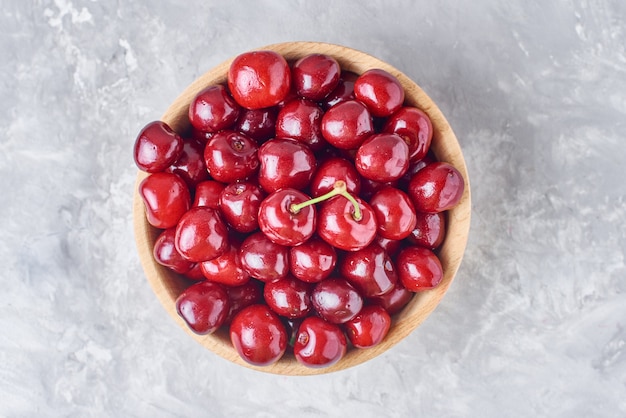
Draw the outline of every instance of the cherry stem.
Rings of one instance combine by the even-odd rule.
[[[362,213],[359,205],[355,197],[352,196],[347,190],[347,186],[345,181],[339,180],[335,182],[332,190],[318,197],[310,199],[310,200],[296,204],[296,203],[290,205],[289,209],[292,214],[296,214],[305,207],[316,204],[329,199],[335,196],[341,195],[350,201],[354,208],[354,212],[352,215],[354,220],[359,221],[362,219]]]

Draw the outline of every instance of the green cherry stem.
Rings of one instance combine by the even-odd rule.
[[[296,214],[305,207],[316,204],[329,199],[335,196],[341,195],[347,199],[353,204],[354,210],[353,216],[354,220],[359,221],[362,219],[362,213],[359,205],[357,201],[347,190],[347,186],[345,181],[339,180],[334,183],[333,189],[325,194],[307,201],[296,204],[295,203],[290,205],[289,209],[292,214]]]

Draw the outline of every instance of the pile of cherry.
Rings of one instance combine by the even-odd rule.
[[[350,347],[365,348],[378,344],[388,335],[393,315],[401,310],[416,292],[436,287],[444,275],[435,251],[443,242],[446,225],[445,211],[455,206],[463,194],[464,183],[461,175],[451,164],[436,161],[429,149],[433,134],[432,122],[421,109],[404,105],[404,90],[395,76],[376,68],[359,75],[343,71],[333,57],[314,53],[291,63],[273,51],[255,51],[237,56],[229,68],[227,85],[209,86],[198,93],[189,105],[190,132],[177,133],[161,120],[150,123],[140,131],[133,148],[136,166],[150,174],[138,185],[149,223],[161,231],[152,251],[157,262],[190,280],[190,286],[177,298],[176,310],[194,333],[208,334],[227,326],[233,346],[246,362],[260,366],[276,363],[289,348],[298,362],[309,367],[326,367],[339,361]]]

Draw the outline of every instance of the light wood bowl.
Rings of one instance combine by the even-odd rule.
[[[441,111],[419,86],[400,71],[388,64],[363,52],[337,45],[313,42],[291,42],[271,45],[257,49],[275,51],[283,55],[290,62],[311,53],[322,53],[334,57],[343,69],[359,74],[369,69],[381,68],[396,76],[405,89],[406,105],[419,107],[430,116],[434,129],[434,135],[431,147],[438,160],[453,164],[465,178],[465,192],[458,206],[448,212],[446,238],[438,253],[444,269],[443,281],[434,289],[416,294],[407,306],[394,317],[392,326],[386,339],[377,346],[366,349],[349,349],[345,357],[335,365],[320,369],[308,368],[299,364],[291,354],[287,354],[275,364],[267,367],[255,367],[242,360],[232,346],[226,331],[206,336],[199,336],[190,331],[175,309],[175,300],[189,283],[154,261],[152,253],[153,245],[159,232],[146,221],[143,203],[135,188],[133,208],[135,238],[142,266],[149,283],[160,302],[176,323],[188,332],[191,337],[208,349],[226,359],[243,366],[269,373],[288,375],[310,375],[334,372],[360,364],[377,356],[393,347],[419,326],[433,311],[440,302],[453,280],[462,260],[469,234],[471,209],[469,177],[461,149],[453,131]],[[186,132],[189,128],[188,107],[195,94],[206,86],[226,83],[228,69],[234,57],[210,70],[189,85],[181,95],[171,104],[162,117],[176,132]],[[139,172],[136,186],[147,175]]]

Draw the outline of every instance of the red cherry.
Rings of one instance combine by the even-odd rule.
[[[334,270],[337,260],[337,255],[334,247],[322,240],[316,237],[312,238],[300,245],[290,248],[289,252],[290,262],[290,270],[295,277],[305,282],[312,283],[317,283],[328,277]]]
[[[355,317],[360,311],[363,305],[363,298],[355,288],[346,280],[342,278],[329,278],[316,284],[311,294],[311,300],[312,304],[319,316],[329,322],[337,324],[344,323]]]
[[[298,328],[298,332],[294,347],[294,356],[299,363],[312,368],[319,368],[331,366],[343,358],[347,350],[347,343],[346,338],[339,326],[329,323],[318,317],[312,316],[304,319]]]
[[[291,319],[306,317],[311,309],[310,293],[311,289],[309,285],[291,276],[288,276],[280,280],[268,283],[264,286],[264,299],[273,311],[282,316]]]
[[[186,184],[179,176],[169,173],[160,172],[151,174],[142,181],[139,186],[139,193],[144,202],[146,211],[146,217],[149,223],[156,228],[165,229],[174,227],[182,216],[190,209],[191,201],[189,190]]]
[[[397,183],[399,188],[403,190],[408,190],[408,188],[410,181],[416,173],[426,166],[436,161],[429,153],[425,157],[418,161],[412,162],[407,170],[403,176],[399,179]]]
[[[332,190],[337,181],[344,181],[346,184],[347,191],[353,195],[358,195],[361,188],[361,178],[353,164],[349,161],[343,158],[337,157],[332,157],[322,162],[315,172],[309,186],[310,193],[313,197],[317,197],[327,193]]]
[[[174,163],[179,156],[183,148],[183,141],[181,137],[168,126],[165,122],[159,121],[154,121],[146,125],[140,132],[135,141],[134,148],[134,159],[137,166],[140,170],[151,173],[161,172]]]
[[[351,100],[346,100],[328,109],[322,118],[321,127],[322,134],[325,140],[335,147],[341,149],[352,149],[356,148],[369,136],[374,132],[373,121],[370,113],[365,105],[357,101]]]
[[[166,169],[167,172],[171,172],[178,175],[187,183],[190,188],[195,188],[199,182],[209,180],[209,176],[204,159],[204,144],[197,140],[192,138],[184,139],[184,145],[179,157],[171,166]]]
[[[205,280],[205,278],[202,272],[200,265],[200,263],[193,263],[193,265],[191,269],[184,274],[184,277],[192,281],[196,282]]]
[[[196,130],[207,132],[215,132],[229,128],[235,123],[239,115],[240,107],[229,94],[226,88],[221,85],[216,85],[207,87],[196,94],[189,106],[189,121]]]
[[[153,249],[153,255],[156,262],[171,269],[173,271],[180,274],[186,274],[195,264],[183,258],[178,252],[175,247],[175,228],[173,227],[165,230],[159,235],[155,242]]]
[[[340,197],[336,197],[323,203],[319,209],[317,233],[323,240],[337,248],[348,251],[355,251],[364,248],[372,242],[376,236],[377,224],[376,219],[370,206],[362,200],[358,198],[355,199],[361,215],[355,219],[355,205],[347,199]]]
[[[285,188],[274,192],[261,202],[258,213],[258,221],[261,231],[272,241],[278,244],[286,246],[292,246],[300,244],[306,241],[314,234],[315,230],[316,211],[313,206],[308,206],[297,209],[293,206],[309,200],[309,196],[297,190],[289,188]]]
[[[227,293],[220,284],[204,281],[192,285],[185,290],[176,300],[176,307],[178,314],[182,317],[189,327],[194,333],[203,335],[213,333],[224,323],[229,311],[229,301]]]
[[[258,155],[260,166],[258,181],[260,185],[266,192],[270,193],[282,188],[291,188],[302,190],[307,187],[313,175],[316,165],[315,157],[311,150],[305,144],[289,139],[279,139],[277,138],[266,142],[259,148]]]
[[[396,240],[400,240],[409,236],[416,225],[416,213],[410,198],[403,192],[397,188],[389,187],[385,187],[376,193],[370,200],[370,204],[377,220],[378,226],[378,234],[385,238]]]
[[[391,316],[401,311],[410,301],[415,294],[405,288],[400,280],[398,281],[392,290],[382,295],[376,296],[368,299],[369,304],[381,305]]]
[[[291,138],[307,145],[314,151],[322,149],[326,144],[321,132],[321,123],[323,112],[321,108],[315,103],[305,99],[296,99],[284,105],[279,112],[277,116],[275,128],[275,134],[277,138]]]
[[[352,345],[358,348],[366,348],[374,346],[380,343],[387,335],[391,325],[391,318],[389,314],[383,307],[375,305],[365,306],[357,316],[345,324],[346,328],[346,333]]]
[[[464,191],[464,183],[463,178],[459,171],[449,163],[443,162],[435,162],[428,165],[417,172],[409,183],[408,193],[413,202],[415,208],[417,212],[436,213],[451,209],[460,201]]]
[[[288,64],[283,56],[273,51],[254,51],[241,54],[234,59],[230,66],[228,74],[228,87],[235,101],[242,106],[249,109],[258,109],[274,106],[285,99],[290,90],[291,82],[291,72]]]
[[[341,69],[338,63],[333,57],[323,54],[311,54],[297,60],[293,66],[292,70],[293,76],[293,82],[297,93],[304,98],[315,101],[319,101],[331,93],[338,83],[340,78]]]
[[[219,208],[219,199],[225,187],[223,183],[209,180],[199,183],[196,187],[193,205],[193,207],[199,207],[203,206],[218,210]]]
[[[437,286],[441,281],[443,277],[443,271],[441,263],[435,253],[429,249],[415,246],[403,248],[396,258],[396,266],[399,277],[403,285],[407,290],[415,292],[431,289]]]
[[[362,144],[357,151],[355,159],[355,166],[357,170],[362,176],[375,181],[382,182],[386,182],[398,180],[407,170],[409,166],[409,149],[407,144],[401,137],[396,134],[375,134],[366,139]]]
[[[264,282],[268,282],[278,280],[286,276],[289,271],[289,251],[287,247],[277,244],[271,241],[261,232],[256,232],[246,238],[241,245],[240,250],[240,258],[243,268],[253,277]]]
[[[394,257],[398,253],[402,246],[402,241],[397,240],[393,240],[381,237],[380,235],[377,235],[372,243],[374,243],[382,248],[390,257]]]
[[[214,179],[224,183],[229,183],[244,180],[255,174],[259,166],[259,162],[257,154],[258,149],[255,141],[240,133],[232,131],[221,131],[214,134],[211,139],[207,142],[204,152],[204,156],[207,169],[209,173]]]
[[[219,200],[221,212],[224,218],[231,227],[238,232],[247,233],[254,231],[258,228],[258,213],[259,207],[265,195],[261,189],[255,184],[251,182],[242,182],[238,183],[232,183],[225,187],[220,196]]]
[[[395,133],[404,138],[409,147],[409,157],[411,161],[419,161],[427,155],[432,140],[433,132],[432,122],[426,113],[419,109],[414,107],[402,107],[388,118],[383,128],[383,132],[388,133]]]
[[[375,244],[372,244],[367,247],[358,251],[346,253],[339,264],[339,273],[355,287],[359,291],[362,296],[367,297],[377,296],[385,293],[391,290],[395,285],[397,281],[397,277],[395,269],[390,257],[382,248]]]
[[[244,134],[253,139],[259,144],[268,140],[275,136],[275,126],[278,110],[275,106],[270,108],[260,109],[243,109],[240,113],[239,119],[237,120],[235,129],[239,132]]]
[[[232,286],[224,287],[227,293],[230,301],[230,308],[229,313],[225,321],[228,325],[232,321],[233,317],[245,307],[255,304],[261,304],[263,301],[263,289],[262,284],[259,280],[252,279],[239,286]]]
[[[201,262],[201,269],[204,276],[208,281],[216,282],[228,286],[239,286],[244,284],[250,279],[250,275],[243,269],[240,258],[239,250],[239,246],[231,244],[229,249],[221,255],[208,261]]]
[[[442,212],[431,214],[418,212],[416,215],[416,225],[408,238],[409,241],[417,245],[433,249],[439,247],[444,241],[446,229],[446,221],[444,212]]]
[[[255,366],[266,366],[274,363],[282,357],[287,348],[287,336],[285,328],[280,319],[267,305],[256,304],[245,307],[233,318],[230,327],[230,336],[232,344],[243,360]]]
[[[322,102],[322,109],[327,110],[333,106],[344,101],[355,99],[354,92],[354,82],[358,77],[358,75],[354,73],[345,71],[341,73],[341,78],[337,86]]]
[[[355,82],[354,87],[355,97],[366,105],[373,115],[379,117],[385,117],[390,115],[400,108],[404,101],[404,89],[395,76],[381,69],[371,69],[360,75]]]
[[[177,249],[182,256],[188,260],[195,262],[201,262],[213,259],[221,255],[229,249],[228,231],[226,226],[216,210],[206,207],[197,207],[191,209],[182,216],[176,227],[176,236],[175,241]]]

